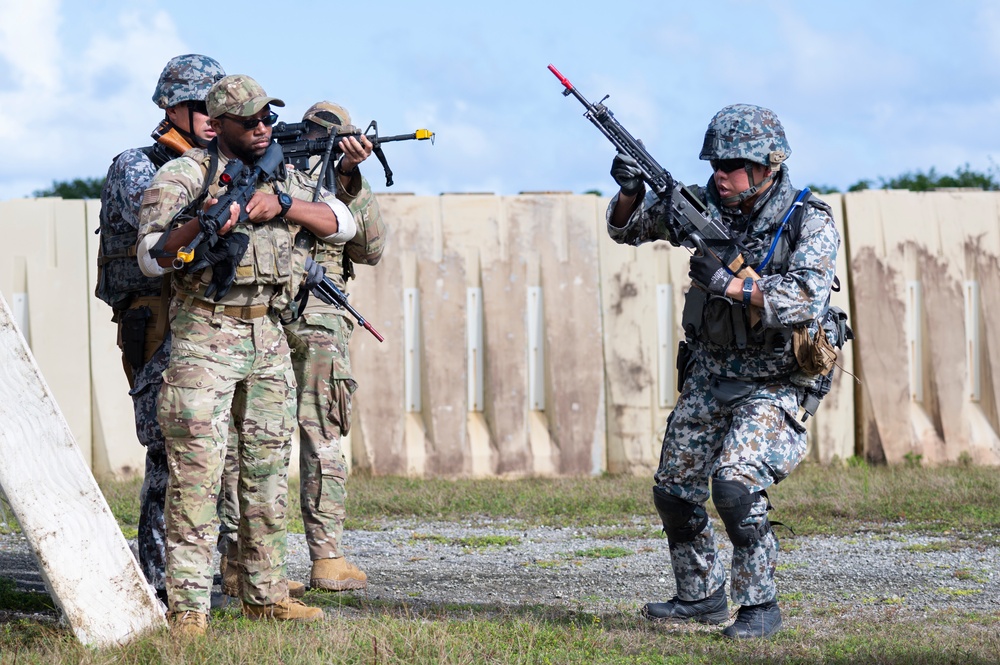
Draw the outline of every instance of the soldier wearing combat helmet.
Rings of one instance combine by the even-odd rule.
[[[828,311],[839,239],[828,205],[793,188],[785,160],[792,154],[782,126],[773,112],[758,106],[739,104],[725,107],[714,116],[706,132],[700,158],[709,162],[714,173],[704,188],[692,188],[711,216],[729,229],[741,253],[760,278],[738,278],[715,254],[729,255],[725,246],[691,256],[690,273],[693,283],[686,295],[682,319],[686,337],[678,359],[680,395],[667,423],[652,497],[667,536],[677,592],[670,601],[646,604],[642,613],[652,620],[722,623],[728,620],[725,580],[713,526],[704,507],[710,494],[733,547],[730,596],[740,607],[735,621],[722,632],[729,638],[767,637],[782,627],[774,578],[779,543],[768,519],[768,487],[786,478],[806,454],[806,429],[797,419],[815,368],[801,366],[793,339],[814,339]],[[619,153],[610,171],[621,189],[608,208],[608,232],[618,242],[636,245],[656,239],[679,245],[688,240],[674,207],[650,193],[646,197],[640,171],[632,159]]]
[[[215,263],[172,271],[171,332],[176,343],[163,379],[158,416],[165,435],[171,471],[166,500],[168,618],[173,629],[183,634],[203,634],[207,625],[212,577],[213,517],[220,488],[227,437],[223,427],[234,404],[239,444],[239,502],[243,508],[238,529],[240,586],[244,615],[254,619],[309,621],[321,619],[324,613],[289,597],[283,573],[286,551],[287,472],[294,422],[294,378],[287,343],[277,317],[305,268],[293,259],[293,240],[300,227],[308,230],[322,242],[347,242],[356,231],[352,215],[345,205],[324,191],[314,202],[312,186],[304,175],[291,169],[283,179],[256,182],[256,191],[243,209],[248,222],[237,225],[242,210],[233,202],[228,220],[216,231],[216,246],[237,247],[242,251],[213,253]],[[172,254],[199,234],[199,219],[179,215],[205,194],[204,206],[212,205],[221,188],[217,176],[236,157],[252,167],[271,145],[271,127],[278,116],[270,109],[285,105],[246,75],[228,76],[217,82],[207,93],[207,110],[217,139],[205,149],[194,149],[159,170],[144,194],[137,251],[141,268],[149,274],[173,269]],[[221,273],[229,277],[222,284],[217,278]]]
[[[331,591],[366,588],[367,575],[345,558],[341,545],[345,517],[347,466],[340,439],[350,431],[351,397],[357,386],[351,371],[348,345],[354,322],[342,310],[311,298],[300,316],[286,327],[298,389],[300,445],[300,485],[302,513],[312,563],[310,588]],[[314,244],[311,255],[340,289],[346,289],[346,280],[353,276],[352,262],[375,265],[381,257],[385,239],[385,228],[376,199],[358,166],[371,152],[371,143],[362,135],[359,140],[352,137],[342,142],[344,154],[329,170],[333,173],[315,175],[329,187],[334,179],[338,198],[350,206],[358,227],[356,236],[346,244]],[[302,120],[314,128],[316,134],[353,129],[349,113],[342,106],[324,101],[309,107]]]
[[[162,432],[156,419],[156,403],[171,347],[167,318],[169,283],[160,276],[147,276],[141,272],[135,256],[141,197],[159,167],[197,145],[206,145],[216,134],[209,124],[205,101],[208,90],[226,74],[218,62],[204,55],[188,54],[172,58],[163,69],[153,95],[153,101],[165,112],[165,116],[152,135],[156,142],[152,146],[127,150],[115,157],[108,171],[101,196],[100,241],[96,295],[113,307],[113,319],[118,325],[118,343],[123,352],[123,363],[131,388],[138,440],[146,449],[144,481],[141,493],[137,545],[140,564],[147,579],[165,600],[165,535],[163,509],[168,473]]]

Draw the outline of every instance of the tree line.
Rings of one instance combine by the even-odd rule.
[[[918,170],[906,172],[893,178],[879,178],[878,183],[870,179],[860,180],[848,188],[848,193],[871,189],[898,189],[922,192],[948,188],[976,188],[986,191],[1000,191],[1000,167],[991,161],[990,167],[985,171],[975,171],[967,164],[957,168],[954,174],[939,174],[933,166],[926,172]],[[99,199],[105,177],[79,178],[67,181],[53,181],[51,187],[33,192],[32,197],[60,197],[66,199]],[[809,184],[809,188],[818,194],[841,193],[838,188],[826,185]],[[601,195],[600,190],[589,190],[584,193]]]

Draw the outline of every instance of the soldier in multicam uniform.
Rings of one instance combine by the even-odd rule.
[[[165,554],[164,505],[168,474],[163,435],[156,418],[156,404],[171,348],[167,318],[170,290],[169,281],[158,276],[148,277],[141,273],[135,254],[142,194],[158,169],[167,162],[195,146],[205,146],[216,135],[209,123],[205,102],[207,91],[226,74],[216,60],[203,55],[189,54],[172,58],[162,70],[152,100],[165,111],[165,116],[152,135],[156,141],[152,146],[127,150],[116,157],[108,171],[101,197],[100,242],[96,295],[113,307],[113,319],[118,325],[118,340],[134,406],[136,430],[139,441],[146,449],[145,472],[141,493],[137,544],[140,564],[148,581],[165,601]]]
[[[344,311],[314,298],[310,300],[300,317],[286,327],[298,389],[298,417],[300,437],[300,493],[303,521],[312,564],[310,579],[310,588],[337,591],[366,588],[367,575],[344,557],[341,544],[345,517],[346,483],[348,470],[340,439],[348,433],[351,422],[351,396],[358,386],[351,373],[348,344],[354,325]],[[315,244],[312,251],[313,258],[341,290],[345,290],[352,262],[375,265],[381,257],[385,240],[385,229],[377,201],[367,181],[360,173],[358,161],[345,152],[334,168],[338,196],[354,213],[359,232],[347,244]],[[351,124],[349,115],[345,109],[328,101],[312,105],[302,119],[323,134],[332,128]],[[362,136],[369,155],[372,145]]]
[[[803,213],[797,242],[789,247],[788,234],[779,231],[796,197],[784,160],[791,154],[783,128],[772,111],[743,103],[723,108],[709,124],[700,158],[710,161],[714,174],[705,188],[697,191],[713,218],[721,220],[741,242],[742,255],[761,277],[757,280],[736,278],[712,252],[692,256],[689,273],[694,282],[686,296],[683,320],[687,338],[681,349],[681,395],[667,422],[653,495],[668,541],[678,594],[669,601],[647,604],[642,611],[649,619],[722,623],[728,619],[725,580],[712,525],[704,508],[710,493],[732,544],[731,597],[740,607],[736,620],[722,632],[729,638],[767,637],[782,626],[774,577],[779,543],[769,523],[767,487],[786,478],[806,454],[806,431],[797,418],[807,377],[793,353],[793,330],[815,333],[828,307],[840,239],[827,205],[812,198]],[[608,231],[616,242],[636,245],[656,239],[679,245],[686,238],[667,204],[651,193],[643,198],[644,185],[634,160],[618,154],[610,172],[621,188],[608,208]],[[760,322],[751,326],[751,308],[760,313]]]
[[[165,436],[170,475],[166,500],[168,621],[182,635],[203,635],[207,626],[215,513],[226,447],[228,415],[232,407],[239,435],[241,516],[238,530],[243,611],[249,618],[309,621],[321,619],[324,613],[289,597],[284,572],[286,553],[287,470],[294,426],[294,377],[288,347],[277,317],[305,269],[293,261],[293,239],[299,227],[308,229],[324,242],[346,242],[357,231],[350,210],[333,196],[324,194],[314,203],[309,180],[292,170],[284,179],[260,184],[245,208],[249,223],[236,225],[240,212],[238,204],[231,205],[230,218],[218,232],[220,244],[247,244],[236,264],[174,272],[171,326],[174,343],[161,392],[158,417]],[[201,229],[197,216],[172,227],[174,218],[205,191],[209,206],[220,189],[215,178],[233,157],[253,165],[271,145],[272,106],[285,106],[281,100],[271,97],[250,77],[240,75],[223,77],[208,93],[207,108],[217,139],[207,150],[192,150],[159,170],[144,194],[137,255],[144,274],[159,275],[171,269],[170,254],[191,242]],[[232,280],[220,285],[215,272],[228,274]],[[214,300],[205,294],[218,285]]]
[[[285,330],[296,378],[300,450],[300,505],[312,564],[310,588],[331,591],[364,589],[367,585],[367,574],[345,559],[341,545],[346,511],[346,484],[348,469],[340,440],[350,431],[351,397],[357,386],[351,371],[348,345],[354,325],[342,310],[312,297]],[[342,157],[329,165],[327,175],[313,172],[322,160],[314,159],[309,175],[350,207],[357,225],[357,234],[347,243],[312,243],[311,255],[340,289],[345,290],[352,263],[375,265],[382,256],[386,231],[376,199],[358,165],[371,154],[372,144],[362,135],[359,139],[350,136],[341,143]],[[350,125],[350,115],[342,106],[321,101],[308,109],[302,119],[311,128],[305,137],[318,140],[331,130]],[[237,588],[237,547],[230,536],[223,588],[232,596]],[[235,483],[227,473],[225,496],[235,496]],[[238,506],[227,500],[226,513],[238,519]]]

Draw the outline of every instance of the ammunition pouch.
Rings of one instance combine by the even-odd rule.
[[[751,328],[746,310],[741,303],[724,296],[712,295],[693,285],[686,294],[682,318],[682,327],[689,340],[697,340],[719,347],[744,349],[749,346],[760,347],[776,355],[784,354],[788,336],[788,328]]]
[[[663,523],[663,531],[667,536],[670,543],[682,543],[691,541],[704,530],[708,522],[708,516],[703,506],[691,502],[672,495],[657,484],[653,489],[653,499],[654,505]]]

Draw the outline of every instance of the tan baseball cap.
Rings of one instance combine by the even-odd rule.
[[[268,96],[261,86],[249,76],[239,74],[226,76],[214,84],[208,93],[206,101],[208,114],[210,118],[217,118],[225,114],[242,117],[253,116],[269,104],[278,107],[284,107],[285,103],[280,99]]]

